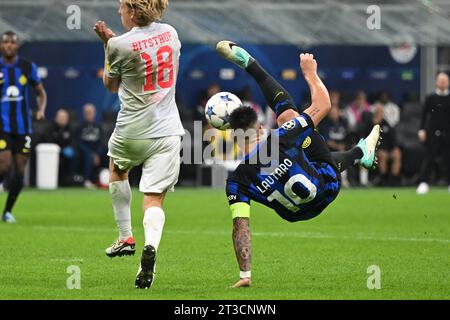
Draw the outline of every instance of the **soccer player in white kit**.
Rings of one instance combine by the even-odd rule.
[[[115,129],[109,141],[110,171],[110,183],[109,187],[116,221],[119,229],[119,239],[106,249],[106,254],[111,257],[135,254],[135,242],[132,234],[130,206],[131,202],[131,191],[128,179],[128,172],[132,167],[143,164],[143,169],[139,187],[140,191],[144,193],[143,207],[144,211],[143,223],[145,236],[145,243],[135,284],[136,288],[149,288],[152,284],[154,277],[157,250],[161,238],[165,217],[163,209],[163,201],[167,191],[172,191],[179,176],[181,137],[184,133],[175,100],[175,88],[179,65],[180,49],[181,45],[176,31],[172,26],[155,22],[160,19],[168,4],[168,0],[120,0],[119,14],[123,25],[128,32],[118,37],[101,20],[93,28],[105,44],[105,71],[102,82],[110,92],[118,92],[121,105]]]

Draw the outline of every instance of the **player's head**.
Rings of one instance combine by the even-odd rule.
[[[367,102],[367,97],[364,91],[361,90],[356,93],[354,102],[357,107],[364,107]]]
[[[441,72],[437,75],[436,80],[436,88],[443,91],[449,89],[449,78],[448,74],[444,72]]]
[[[382,105],[381,104],[377,104],[374,109],[373,114],[373,123],[377,124],[381,124],[384,118],[384,109]]]
[[[135,26],[143,27],[148,25],[153,22],[160,20],[162,16],[164,11],[168,6],[170,0],[120,0],[119,14],[121,18],[124,28],[128,30]]]
[[[14,58],[17,54],[19,45],[17,36],[15,32],[11,31],[5,31],[1,36],[0,48],[0,52],[2,56],[8,59],[10,59]]]
[[[329,92],[330,100],[332,105],[335,105],[339,106],[340,100],[340,92],[337,90],[332,90]]]
[[[264,129],[262,125],[258,120],[258,116],[254,109],[248,106],[241,106],[232,112],[229,117],[230,126],[234,131],[234,136],[240,148],[246,151],[244,152],[249,152],[248,146],[249,148],[253,142],[259,142],[264,135]]]
[[[329,113],[329,117],[332,121],[337,122],[339,120],[340,116],[340,110],[338,106],[339,105],[333,105],[333,103]]]
[[[247,133],[252,130],[256,133],[258,138],[262,133],[263,129],[262,125],[258,119],[258,115],[254,109],[248,106],[241,106],[233,111],[230,115],[229,118],[230,125],[233,130],[241,130]]]
[[[260,125],[258,119],[256,112],[252,108],[248,106],[241,106],[233,111],[230,115],[229,120],[232,129],[236,130],[240,129],[245,131],[251,129],[258,129]]]
[[[56,114],[55,117],[55,122],[58,126],[62,128],[67,126],[69,122],[69,114],[67,110],[63,109],[59,109]]]
[[[94,105],[89,103],[85,105],[84,104],[83,111],[84,120],[89,123],[94,123],[96,118],[96,109]]]
[[[379,96],[378,100],[382,103],[385,104],[389,102],[391,100],[390,97],[389,93],[386,91],[381,91],[379,95]]]

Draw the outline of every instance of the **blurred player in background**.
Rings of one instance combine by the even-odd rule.
[[[129,32],[117,37],[101,20],[93,27],[106,46],[105,71],[103,79],[105,86],[112,92],[118,92],[121,106],[115,129],[109,141],[110,171],[110,189],[115,217],[119,230],[119,239],[105,250],[109,257],[134,254],[135,250],[135,242],[132,234],[130,205],[131,201],[131,191],[128,179],[128,172],[132,167],[143,164],[142,175],[139,188],[144,194],[143,202],[145,243],[135,284],[136,288],[148,288],[153,284],[157,250],[161,239],[165,218],[163,203],[167,190],[172,192],[179,176],[181,137],[184,133],[175,101],[175,90],[181,45],[176,30],[170,25],[157,23],[168,5],[168,0],[121,0],[119,10],[123,26]]]
[[[444,160],[444,166],[447,171],[448,190],[450,193],[450,89],[450,83],[448,74],[442,72],[437,75],[436,80],[436,89],[434,93],[427,96],[424,104],[420,128],[418,134],[420,142],[425,143],[427,151],[425,159],[422,166],[419,181],[420,182],[416,190],[417,194],[425,194],[429,192],[429,180],[435,163],[439,153],[442,153]]]
[[[227,180],[227,195],[233,218],[233,241],[236,255],[240,269],[240,279],[233,287],[243,287],[251,285],[251,259],[252,253],[249,221],[251,200],[261,203],[273,209],[284,219],[291,222],[311,219],[320,214],[338,195],[341,185],[341,172],[358,163],[371,170],[376,164],[375,152],[380,139],[380,127],[376,124],[368,137],[360,140],[357,146],[347,152],[331,152],[322,137],[315,129],[330,111],[331,105],[330,98],[327,90],[317,74],[317,63],[312,54],[300,54],[300,66],[311,93],[311,104],[303,113],[299,113],[289,93],[266,72],[248,52],[230,41],[220,41],[217,46],[217,51],[221,56],[245,70],[254,78],[262,90],[268,104],[276,114],[279,128],[265,139],[262,138],[262,127],[253,108],[243,106],[233,111],[230,116],[231,128],[255,133],[248,136],[243,146],[245,157],[235,171],[230,174]],[[271,149],[271,141],[275,135],[279,137],[279,151]],[[264,154],[270,155],[270,163],[263,164],[259,156],[261,150],[265,150]],[[269,166],[274,169],[266,170]]]
[[[92,182],[97,179],[94,177],[94,173],[101,165],[102,159],[105,153],[103,141],[103,131],[100,125],[96,121],[96,107],[92,104],[89,103],[83,106],[83,121],[77,129],[76,134],[78,142],[78,148],[82,166],[82,172],[84,180],[84,186],[89,189],[96,189],[96,185]]]
[[[0,91],[1,95],[0,110],[0,183],[4,178],[8,178],[8,195],[5,207],[3,211],[2,220],[8,223],[17,222],[12,214],[13,207],[23,187],[25,168],[30,156],[31,148],[31,137],[32,131],[31,112],[29,100],[29,87],[31,86],[35,91],[37,99],[37,105],[36,120],[44,119],[47,100],[46,92],[37,72],[37,65],[18,56],[19,43],[17,35],[10,30],[1,35],[0,50],[1,54],[0,61]]]

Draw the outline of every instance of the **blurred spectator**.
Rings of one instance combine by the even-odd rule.
[[[391,101],[389,94],[387,91],[382,91],[379,95],[379,96],[377,100],[374,104],[374,108],[375,108],[379,105],[381,105],[384,111],[384,118],[391,128],[395,128],[398,124],[400,121],[400,109],[398,105]]]
[[[213,150],[212,154],[214,159],[219,160],[235,160],[238,158],[239,150],[238,146],[234,139],[234,137],[231,130],[227,130],[223,131],[214,129],[210,129],[215,131],[215,135],[211,139]]]
[[[402,154],[400,149],[398,146],[395,128],[391,127],[389,123],[386,119],[386,116],[384,112],[384,108],[382,104],[379,104],[375,106],[373,118],[373,122],[370,126],[371,128],[373,124],[379,124],[382,130],[382,142],[377,153],[379,167],[378,165],[380,176],[375,181],[375,185],[388,186],[386,185],[397,186],[401,185],[401,178]]]
[[[335,90],[332,90],[329,92],[331,105],[332,107],[336,106],[338,109],[339,111],[341,108],[341,96],[339,91]]]
[[[341,116],[340,111],[336,105],[332,105],[330,112],[328,116],[320,126],[320,131],[323,136],[327,142],[329,147],[330,151],[335,151],[342,152],[346,150],[347,146],[347,132],[348,134],[347,124],[346,120]]]
[[[362,91],[358,91],[355,96],[354,100],[345,110],[345,115],[350,131],[354,133],[358,133],[358,136],[360,136],[360,132],[363,121],[363,113],[370,112],[370,106],[367,100],[366,94]]]
[[[417,189],[417,194],[424,194],[428,192],[429,188],[428,184],[432,169],[439,154],[441,151],[444,158],[444,167],[447,171],[447,182],[449,187],[448,191],[450,192],[450,105],[449,76],[445,73],[439,73],[436,79],[436,88],[435,92],[426,98],[424,106],[420,129],[418,133],[419,139],[426,144],[427,151],[425,160],[421,172],[420,183]]]
[[[90,104],[86,104],[83,108],[83,112],[84,122],[77,128],[77,139],[82,168],[82,172],[84,180],[84,186],[87,188],[95,188],[95,184],[93,182],[94,169],[100,167],[105,148],[102,143],[102,129],[96,122],[96,109],[94,105]]]
[[[370,106],[367,100],[366,94],[362,91],[358,91],[355,95],[353,102],[346,107],[344,111],[344,115],[347,121],[348,129],[348,140],[350,145],[355,145],[360,139],[368,134],[368,132],[364,132],[364,125],[367,121],[364,119],[368,119],[372,120],[372,115],[370,111]],[[360,184],[361,186],[365,186],[369,184],[369,174],[368,170],[362,167],[357,168],[349,168],[349,179],[352,184]]]
[[[75,150],[73,144],[73,132],[69,122],[69,114],[67,110],[63,109],[59,109],[51,126],[48,134],[47,141],[58,145],[61,149],[59,163],[59,181],[61,185],[69,185],[73,183],[73,178],[75,171]]]
[[[415,93],[408,93],[404,95],[404,100],[403,107],[401,111],[401,118],[397,128],[398,137],[401,148],[417,148],[421,146],[417,134],[418,129],[420,128],[421,116],[422,111],[420,101],[418,95]]]
[[[176,102],[181,121],[182,121],[183,125],[183,127],[187,130],[191,132],[193,131],[193,124],[194,116],[193,111],[191,108],[187,108],[185,104],[180,101],[178,93],[177,95],[176,93]]]
[[[342,117],[339,109],[338,104],[332,102],[332,106],[330,112],[328,116],[320,125],[319,130],[322,135],[326,141],[329,148],[331,152],[343,152],[347,149],[348,145],[347,136],[348,132],[346,120]],[[347,177],[347,170],[342,173],[342,185],[348,188],[349,184]]]
[[[418,174],[420,173],[421,165],[423,159],[425,155],[425,151],[417,136],[417,132],[420,126],[421,112],[421,105],[418,94],[414,93],[408,93],[404,95],[403,106],[401,112],[401,118],[400,122],[396,128],[399,146],[402,152],[402,175],[407,184],[416,183]]]

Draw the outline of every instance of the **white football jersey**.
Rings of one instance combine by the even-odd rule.
[[[106,51],[106,60],[105,71],[107,76],[111,78],[120,78],[119,95],[121,106],[118,116],[115,130],[118,135],[131,139],[141,139],[165,137],[184,134],[175,99],[175,89],[179,66],[179,60],[181,44],[175,29],[167,24],[153,23],[145,27],[135,27],[125,34],[109,39]]]

